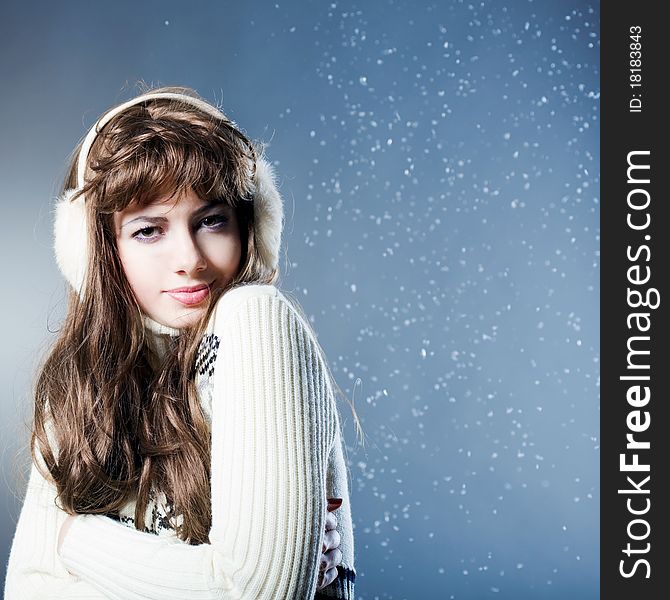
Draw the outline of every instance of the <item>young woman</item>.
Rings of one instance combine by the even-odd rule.
[[[27,492],[12,545],[5,586],[5,600],[44,598],[186,599],[299,599],[325,596],[353,599],[355,574],[350,504],[334,382],[316,337],[297,302],[276,288],[283,209],[270,166],[234,123],[188,88],[159,88],[106,112],[76,149],[56,211],[55,244],[57,263],[72,286],[66,321],[37,378],[31,446],[33,461]]]

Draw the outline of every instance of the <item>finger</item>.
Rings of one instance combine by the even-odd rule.
[[[336,530],[333,530],[325,532],[324,539],[322,550],[323,553],[336,548],[340,546],[341,540],[340,533]]]
[[[333,538],[332,531],[326,531],[324,535],[322,547],[322,553],[325,553],[333,548],[332,544],[333,542]]]
[[[330,513],[327,513],[326,517],[325,526],[325,531],[329,531],[337,528],[338,521],[334,514]]]
[[[328,532],[328,536],[329,535],[331,540],[331,544],[329,546],[328,550],[339,548],[339,547],[341,543],[341,537],[339,531],[335,530],[333,530]]]
[[[336,548],[329,552],[332,553],[332,566],[335,567],[339,566],[342,562],[343,558],[343,554],[341,550],[338,548]]]
[[[321,558],[319,566],[319,571],[324,572],[332,568],[335,568],[342,563],[342,552],[337,548],[326,553],[321,555]]]
[[[343,556],[342,552],[339,548],[335,548],[322,555],[322,564],[324,565],[322,570],[327,570],[331,568],[335,568],[341,564]]]
[[[322,580],[322,588],[327,586],[331,584],[337,577],[338,573],[336,568],[331,568],[324,572]]]
[[[325,569],[320,571],[317,581],[317,590],[327,586],[335,580],[338,574],[337,567],[328,567]]]

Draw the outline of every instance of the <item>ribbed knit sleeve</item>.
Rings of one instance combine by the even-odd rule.
[[[4,587],[4,600],[53,600],[57,599],[100,600],[107,597],[90,583],[67,572],[56,553],[56,546],[58,534],[67,514],[55,505],[56,487],[46,480],[33,463],[31,469],[26,493],[12,543],[8,562]]]
[[[342,561],[338,568],[338,577],[332,583],[316,593],[316,600],[335,598],[346,600],[354,600],[354,589],[355,576],[354,561],[354,543],[350,499],[348,485],[348,474],[343,454],[343,446],[338,422],[335,440],[330,454],[327,472],[327,497],[343,498],[343,503],[335,513],[338,521],[337,528],[340,538],[340,544],[339,548],[342,553]]]
[[[206,330],[213,349],[206,366],[197,375],[211,380],[212,467],[211,474],[212,519],[209,544],[193,546],[134,530],[101,515],[80,515],[74,520],[64,540],[60,556],[67,568],[84,579],[104,586],[109,597],[127,600],[152,599],[312,599],[315,593],[326,514],[327,467],[336,432],[336,406],[323,358],[307,324],[275,286],[242,286],[222,296]]]

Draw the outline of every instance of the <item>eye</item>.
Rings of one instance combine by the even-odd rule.
[[[147,241],[152,239],[156,237],[156,235],[151,235],[159,229],[154,226],[150,227],[146,227],[138,230],[132,234],[132,237],[137,239],[141,241]]]
[[[206,217],[201,221],[201,225],[208,229],[218,229],[222,227],[227,224],[229,220],[227,216],[223,214],[217,214]]]

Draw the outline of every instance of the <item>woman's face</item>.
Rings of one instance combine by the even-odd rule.
[[[231,281],[238,272],[242,252],[238,225],[234,209],[222,204],[207,204],[190,189],[176,200],[166,196],[145,207],[131,205],[114,215],[117,246],[122,265],[133,292],[142,310],[155,321],[173,328],[182,328],[196,323],[206,309],[206,300],[211,288],[222,287]]]

